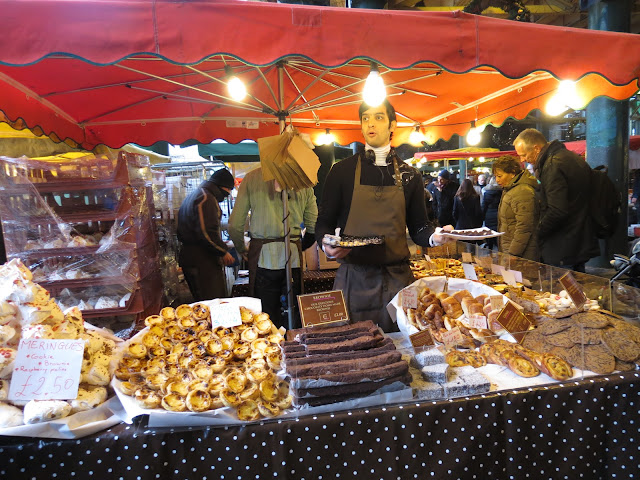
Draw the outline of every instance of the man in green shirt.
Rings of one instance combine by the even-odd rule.
[[[229,233],[237,252],[247,259],[249,266],[249,295],[261,298],[263,311],[268,313],[275,326],[288,326],[282,317],[280,297],[287,292],[285,264],[286,265],[281,191],[273,180],[265,182],[262,177],[262,168],[257,168],[246,175],[241,184],[229,222]],[[288,205],[290,215],[289,224],[291,231],[291,262],[293,279],[294,295],[302,294],[301,253],[315,242],[314,233],[318,211],[313,189],[306,188],[298,191],[290,191]],[[247,251],[244,241],[245,225],[248,219],[249,225],[247,229],[251,240]],[[301,224],[306,228],[305,236],[301,238]]]

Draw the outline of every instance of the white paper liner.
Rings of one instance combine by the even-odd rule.
[[[63,418],[37,424],[4,428],[0,428],[0,435],[43,438],[66,439],[82,438],[120,423],[123,412],[123,408],[117,396],[113,396],[102,404],[90,410],[79,412]],[[85,322],[85,329],[97,332],[101,335],[116,342],[116,347],[123,343],[122,339],[105,330]],[[114,360],[118,355],[112,355],[112,366],[114,366]]]
[[[447,285],[447,292],[451,294],[463,290],[468,290],[475,297],[484,294],[491,296],[502,296],[504,304],[510,301],[506,296],[501,294],[490,286],[471,280],[456,278],[449,278],[447,283],[447,277],[443,276],[436,276],[432,277],[424,277],[417,280],[407,287],[414,287],[418,288],[427,287],[437,293],[442,292],[446,283]],[[392,320],[396,322],[401,332],[405,334],[407,337],[420,331],[409,322],[401,305],[400,292],[398,292],[387,306],[387,310],[390,315]],[[514,341],[510,335],[500,337],[510,341]]]

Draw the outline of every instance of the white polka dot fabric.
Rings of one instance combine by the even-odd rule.
[[[424,402],[347,411],[253,424],[240,427],[149,431],[141,425],[118,425],[98,435],[69,441],[0,437],[0,478],[17,479],[178,479],[244,480],[267,479],[479,479],[520,480],[631,479],[640,478],[640,372],[631,372],[542,387],[435,402]]]

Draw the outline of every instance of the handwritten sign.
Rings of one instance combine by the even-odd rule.
[[[530,323],[528,319],[512,302],[508,302],[497,317],[498,323],[514,337],[518,343],[522,342],[526,333],[530,327]]]
[[[84,340],[60,340],[26,339],[20,341],[14,365],[12,378],[8,396],[9,400],[33,400],[73,399],[77,397],[84,350]]]
[[[487,325],[487,320],[486,316],[482,315],[475,314],[468,317],[468,321],[470,328],[483,329],[487,329],[488,323]]]
[[[564,288],[567,292],[574,303],[578,309],[581,309],[588,300],[580,284],[576,281],[571,272],[568,272],[561,277],[560,277],[559,281]]]
[[[516,286],[517,284],[515,277],[512,272],[511,270],[506,270],[506,269],[502,271],[502,276],[505,283],[512,286]]]
[[[473,261],[473,256],[468,252],[462,252],[461,255],[461,261],[464,263],[472,263]]]
[[[349,318],[344,300],[343,293],[341,290],[332,291],[310,294],[301,295],[297,296],[302,323],[303,327],[324,325],[334,323],[345,323]]]
[[[463,263],[462,266],[464,273],[466,279],[471,280],[477,281],[478,280],[477,275],[475,269],[473,265],[469,263]]]
[[[227,328],[243,324],[242,323],[239,306],[224,302],[210,308],[211,314],[212,328],[220,326]]]
[[[415,350],[417,348],[434,345],[434,341],[429,331],[430,330],[423,330],[409,336],[410,341]]]
[[[442,333],[442,339],[445,346],[454,346],[463,343],[463,337],[458,327],[455,327],[450,330]]]
[[[401,299],[403,308],[409,308],[416,309],[418,306],[418,294],[417,290],[413,288],[407,287],[401,291]]]

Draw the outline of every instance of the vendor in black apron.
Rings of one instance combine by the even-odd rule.
[[[326,179],[316,227],[316,239],[321,246],[324,234],[334,234],[336,226],[341,228],[341,235],[358,236],[384,236],[384,244],[351,248],[322,246],[328,257],[337,259],[340,264],[333,287],[343,291],[351,322],[372,320],[386,332],[399,331],[387,312],[386,306],[398,291],[414,281],[409,264],[409,251],[406,238],[407,227],[412,240],[418,245],[428,246],[435,227],[428,222],[424,198],[424,189],[420,172],[399,159],[390,145],[391,136],[396,127],[396,115],[393,107],[386,99],[379,107],[372,107],[363,103],[359,110],[362,132],[366,142],[365,151],[334,164]]]

